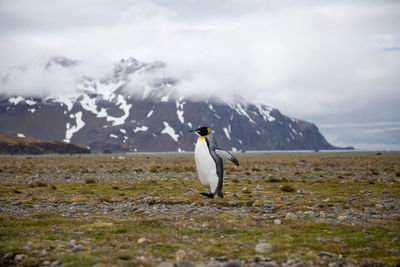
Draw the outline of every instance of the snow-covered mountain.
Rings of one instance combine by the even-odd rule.
[[[0,98],[0,131],[10,135],[29,136],[49,140],[57,140],[89,146],[92,151],[103,151],[107,148],[118,151],[193,151],[196,135],[187,131],[202,126],[208,126],[213,129],[217,141],[221,147],[231,150],[274,150],[297,149],[334,149],[335,147],[328,143],[314,124],[285,116],[278,111],[264,104],[251,104],[242,99],[227,102],[220,99],[197,101],[179,96],[175,89],[178,79],[157,74],[166,66],[163,62],[144,63],[132,58],[118,62],[114,67],[113,71],[101,79],[95,79],[82,75],[70,94],[50,95],[43,97],[30,97],[17,95]],[[66,68],[80,64],[80,61],[57,57],[45,64],[43,68],[48,71],[54,66]],[[132,93],[125,89],[133,86],[141,88]]]

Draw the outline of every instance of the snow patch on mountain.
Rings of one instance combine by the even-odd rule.
[[[299,134],[297,132],[293,127],[291,123],[289,123],[289,128],[290,126],[291,130],[294,134]]]
[[[78,98],[79,94],[74,94],[70,95],[52,96],[45,98],[45,101],[51,101],[57,103],[58,103],[65,105],[67,107],[67,111],[69,112],[71,111],[76,100]]]
[[[101,112],[97,111],[96,99],[94,98],[90,98],[88,95],[84,94],[83,96],[82,94],[82,99],[80,102],[82,108],[94,114],[98,117],[102,117],[104,114],[99,115],[100,113]]]
[[[223,130],[226,136],[230,141],[231,139],[230,134],[228,130],[229,129],[225,127],[224,129],[223,127]]]
[[[177,115],[179,120],[183,125],[184,121],[184,116],[183,105],[186,103],[181,97],[176,100]]]
[[[9,98],[9,102],[15,105],[16,105],[21,102],[25,100],[23,97],[19,96],[17,97],[13,97]]]
[[[173,93],[172,86],[170,84],[166,84],[164,89],[168,89],[167,93],[163,96],[161,98],[161,102],[168,102],[170,95],[171,97],[172,91]]]
[[[70,143],[70,139],[72,138],[74,134],[84,127],[85,125],[84,121],[82,119],[82,112],[80,111],[73,115],[76,120],[76,125],[75,125],[71,127],[69,123],[66,124],[66,130],[64,142]]]
[[[110,101],[110,102],[116,97],[115,92],[116,90],[121,88],[125,85],[126,81],[124,80],[120,80],[116,82],[108,82],[110,81],[104,82],[95,80],[91,80],[91,82],[85,81],[84,81],[77,85],[77,87],[81,92],[85,92],[95,94],[97,94],[101,96],[103,100]]]
[[[267,121],[272,122],[276,120],[270,113],[272,110],[273,109],[267,106],[262,104],[259,104],[255,106],[259,109],[258,110],[263,117],[265,121]]]
[[[250,117],[245,109],[246,107],[246,105],[239,103],[235,103],[237,104],[230,104],[230,107],[233,109],[240,115],[247,117],[251,123],[256,124],[254,120]]]
[[[172,139],[176,142],[178,142],[179,135],[177,134],[176,133],[174,129],[168,124],[169,123],[164,121],[163,123],[165,128],[161,131],[161,134],[166,134],[170,135]]]
[[[140,131],[146,131],[150,128],[146,126],[140,126],[142,127],[137,127],[134,129],[133,130],[134,133],[136,133]]]
[[[113,125],[114,126],[116,126],[124,124],[126,119],[129,117],[129,113],[130,109],[132,106],[132,104],[128,104],[122,95],[118,95],[117,106],[124,111],[124,115],[120,117],[119,118],[115,117],[108,116],[108,118],[112,118],[114,120]]]
[[[32,106],[37,104],[38,102],[31,99],[25,99],[24,97],[20,96],[16,97],[11,97],[7,100],[12,104],[17,105],[21,102],[25,102],[27,105]]]
[[[26,99],[25,102],[26,104],[32,106],[37,104],[37,101]]]
[[[111,121],[113,126],[116,126],[124,124],[126,119],[128,118],[130,109],[132,106],[132,104],[127,104],[126,100],[125,99],[122,95],[114,96],[117,100],[116,104],[120,109],[124,111],[124,115],[120,117],[109,116],[106,110],[107,109],[101,108],[99,112],[96,103],[96,98],[92,98],[88,95],[87,94],[83,94],[80,103],[83,109],[87,110],[95,115],[99,118],[106,118],[107,121]]]

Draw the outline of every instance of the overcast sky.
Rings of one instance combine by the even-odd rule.
[[[146,62],[160,60],[168,63],[169,71],[182,81],[178,88],[187,94],[203,91],[223,97],[240,94],[250,101],[263,103],[279,109],[284,114],[316,123],[328,140],[335,145],[352,145],[358,148],[383,149],[400,148],[400,1],[323,1],[209,0],[140,0],[136,1],[86,0],[55,1],[51,0],[0,0],[0,71],[5,71],[14,66],[38,64],[53,56],[60,55],[86,62],[86,73],[95,75],[122,58],[133,57]],[[31,76],[0,85],[0,93],[14,91],[19,92],[34,90],[32,84],[38,84],[47,90],[65,90],[70,80],[65,80],[63,85],[53,86],[54,81],[42,76]]]

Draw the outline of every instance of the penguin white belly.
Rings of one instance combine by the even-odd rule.
[[[195,159],[198,175],[202,185],[208,189],[210,193],[214,194],[218,185],[218,180],[219,180],[216,169],[216,164],[210,153],[205,137],[200,136],[196,144],[195,151]]]

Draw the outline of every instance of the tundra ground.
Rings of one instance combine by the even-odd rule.
[[[0,156],[0,265],[35,266],[39,265],[88,266],[94,265],[147,266],[167,265],[183,258],[195,264],[220,266],[233,261],[247,265],[278,264],[294,265],[299,263],[330,266],[359,265],[395,265],[400,263],[400,152],[367,152],[247,153],[236,154],[240,167],[225,161],[224,198],[207,199],[200,195],[204,190],[198,179],[192,154],[112,155],[88,155]],[[263,252],[255,249],[257,244],[268,243],[272,247]]]

